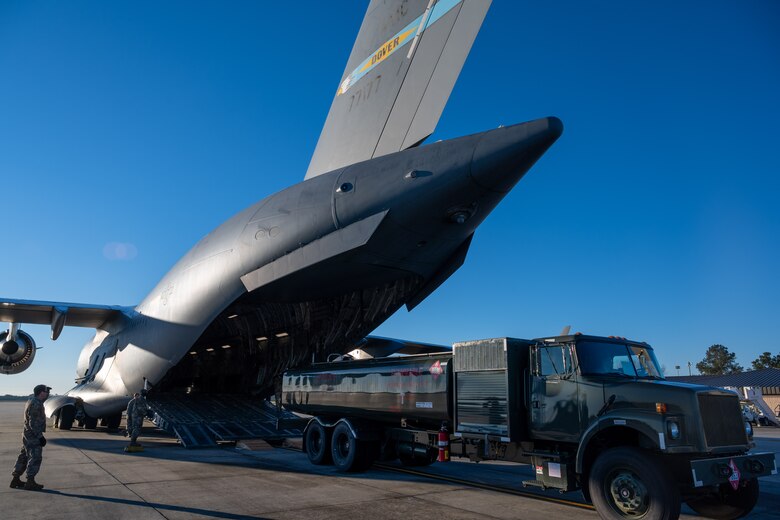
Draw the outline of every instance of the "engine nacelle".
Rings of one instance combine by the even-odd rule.
[[[0,373],[9,375],[20,373],[30,367],[34,358],[36,350],[36,345],[32,337],[27,333],[21,330],[16,330],[15,339],[8,341],[8,329],[0,335]]]

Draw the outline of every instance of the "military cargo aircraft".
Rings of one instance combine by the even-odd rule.
[[[371,0],[304,180],[237,213],[198,242],[135,308],[0,298],[0,321],[11,324],[0,336],[0,373],[16,374],[30,367],[36,351],[34,339],[19,327],[24,324],[49,324],[55,341],[65,326],[96,328],[95,336],[85,345],[78,359],[76,386],[64,394],[46,401],[48,415],[78,401],[90,418],[118,418],[133,393],[145,387],[160,393],[189,390],[263,396],[273,393],[276,378],[288,368],[348,351],[402,306],[412,310],[463,264],[477,227],[561,134],[562,122],[551,117],[431,144],[421,145],[432,134],[490,5],[490,0]]]

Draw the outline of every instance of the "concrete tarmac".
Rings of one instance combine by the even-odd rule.
[[[381,467],[358,474],[339,474],[330,466],[311,466],[304,454],[291,450],[269,448],[252,450],[229,447],[200,450],[184,450],[175,440],[158,434],[147,422],[142,440],[145,452],[134,454],[123,453],[127,438],[101,430],[48,430],[42,468],[36,480],[46,486],[43,492],[9,489],[10,475],[20,447],[23,402],[0,402],[0,465],[6,468],[7,483],[0,481],[0,515],[4,520],[27,519],[179,519],[202,518],[237,519],[340,519],[370,516],[374,520],[395,518],[512,519],[598,519],[593,510],[476,487],[466,482],[522,490],[521,480],[533,478],[529,467],[518,464],[453,462],[449,464],[435,464],[422,470],[451,480],[443,481]],[[776,519],[780,510],[780,476],[761,480],[761,500],[749,518]],[[758,428],[757,449],[780,452],[780,429]],[[545,497],[583,502],[579,493],[560,494],[546,491]],[[692,513],[681,518],[697,518]]]

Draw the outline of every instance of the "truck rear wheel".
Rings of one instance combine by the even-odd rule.
[[[601,518],[609,520],[614,519],[633,518],[647,520],[673,520],[679,517],[681,504],[679,491],[673,480],[655,458],[636,448],[628,447],[618,447],[607,450],[597,458],[589,474],[588,483],[591,500]]]
[[[688,500],[687,504],[697,513],[702,516],[719,520],[732,520],[747,516],[753,509],[759,499],[759,481],[755,478],[747,481],[735,491],[730,484],[722,484],[718,493],[706,495]]]
[[[323,425],[316,421],[312,421],[306,431],[305,439],[306,451],[309,460],[312,464],[319,465],[323,465],[332,463],[331,450],[331,439],[330,432]]]
[[[331,439],[331,455],[337,470],[343,472],[349,472],[360,471],[368,468],[373,461],[370,457],[370,447],[367,443],[356,438],[348,424],[344,422],[341,422],[334,428]]]

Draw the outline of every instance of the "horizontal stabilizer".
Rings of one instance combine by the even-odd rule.
[[[450,346],[439,345],[377,336],[368,336],[356,345],[356,351],[351,352],[350,355],[359,350],[360,356],[354,355],[357,359],[386,357],[392,355],[410,355],[440,353],[453,351]]]
[[[242,282],[249,292],[308,268],[323,261],[355,249],[366,244],[379,226],[389,211],[385,210],[329,234],[287,254],[241,277]]]
[[[369,6],[307,172],[307,179],[338,168],[412,147],[420,143],[433,132],[492,0],[373,0]]]

